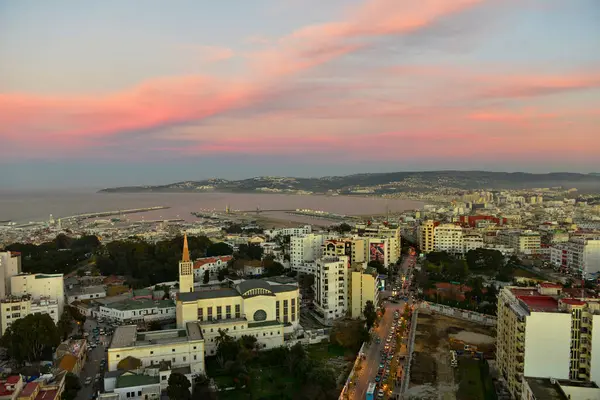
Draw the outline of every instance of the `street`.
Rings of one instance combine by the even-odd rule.
[[[103,383],[102,378],[97,382],[95,382],[95,377],[98,372],[103,376],[103,372],[100,365],[101,361],[106,358],[105,348],[108,344],[108,337],[101,335],[97,347],[88,352],[88,357],[85,365],[80,374],[80,382],[82,386],[81,390],[77,394],[76,400],[88,400],[94,397],[95,394]],[[98,326],[96,321],[89,318],[85,320],[85,331],[90,334],[89,338],[91,338],[93,329]],[[92,383],[88,385],[85,385],[85,380],[89,377],[91,377]]]
[[[357,372],[356,385],[353,389],[350,396],[351,400],[364,400],[369,383],[373,382],[378,371],[380,360],[380,353],[384,348],[386,339],[394,321],[394,312],[397,310],[401,315],[406,302],[392,303],[386,300],[385,307],[385,313],[379,322],[378,327],[372,330],[374,338],[365,350],[365,360],[361,361],[362,368]],[[414,263],[414,257],[404,257],[400,270],[400,275],[410,275],[411,264]],[[379,338],[381,343],[377,343],[375,338]],[[409,334],[406,331],[405,337]],[[395,350],[399,352],[400,348]]]

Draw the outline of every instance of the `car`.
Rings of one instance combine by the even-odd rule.
[[[380,363],[379,366],[379,368],[384,368],[385,364],[384,363]]]
[[[92,379],[91,377],[87,377],[84,382],[85,385],[87,386],[91,384],[92,383]]]
[[[381,376],[379,375],[378,374],[375,378],[375,382],[380,382],[381,380]]]
[[[382,389],[381,389],[378,391],[377,398],[380,399],[384,398],[384,393]]]

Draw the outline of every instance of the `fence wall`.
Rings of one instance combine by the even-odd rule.
[[[360,356],[363,354],[365,347],[366,342],[365,344],[364,341],[359,351],[352,369],[349,374],[343,387],[338,400],[344,400],[344,396],[347,390],[348,390],[349,384],[355,373],[356,368],[360,362],[362,357]]]
[[[489,315],[478,313],[473,311],[460,309],[440,304],[424,301],[419,306],[421,310],[440,313],[440,314],[473,322],[489,326],[496,326],[497,322],[497,318]]]

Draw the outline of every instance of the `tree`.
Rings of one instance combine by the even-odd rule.
[[[332,229],[337,232],[342,234],[345,233],[349,232],[353,229],[352,228],[349,224],[345,223],[341,223],[341,224],[333,226]]]
[[[77,276],[79,277],[83,277],[85,275],[85,271],[81,268],[77,270]]]
[[[478,248],[478,249],[469,250],[466,255],[466,261],[470,270],[475,271],[487,270],[488,271],[497,271],[504,266],[504,257],[500,251],[491,249]]]
[[[78,391],[82,388],[79,379],[75,374],[68,372],[65,377],[65,383],[64,390],[62,394],[61,399],[66,400],[74,400],[77,396]]]
[[[194,382],[193,394],[192,398],[200,400],[217,400],[217,396],[216,392],[212,390],[210,386],[210,382],[209,378],[205,375],[199,375]]]
[[[64,310],[62,315],[58,322],[57,327],[58,333],[62,341],[66,340],[70,334],[72,330],[72,325],[73,319],[71,315],[68,310]]]
[[[372,301],[367,301],[364,308],[363,313],[365,317],[366,321],[367,329],[370,329],[373,325],[377,317],[377,313],[376,312],[375,307]]]
[[[259,244],[253,243],[247,244],[240,244],[238,251],[233,257],[249,260],[262,260],[264,252],[264,249]]]
[[[224,280],[227,273],[227,269],[225,268],[221,268],[218,272],[218,279],[221,283]]]
[[[239,340],[241,347],[249,350],[253,350],[256,349],[257,343],[257,339],[255,336],[247,335],[242,335],[240,339]]]
[[[369,261],[368,266],[369,267],[375,268],[379,274],[386,274],[387,272],[387,270],[382,262],[378,260],[371,260],[373,261]]]
[[[222,356],[225,361],[235,361],[239,353],[240,349],[240,343],[232,338],[231,336],[227,335],[225,331],[218,329],[219,336],[214,339],[217,345],[217,355]]]
[[[280,263],[274,260],[273,256],[267,256],[263,261],[263,267],[265,268],[265,272],[264,275],[269,276],[278,276],[283,274],[285,270],[284,266]]]
[[[209,280],[210,282],[210,277],[209,270],[205,270],[203,277],[203,282],[204,284],[208,284]]]
[[[168,382],[167,393],[170,400],[187,400],[191,399],[191,395],[190,390],[191,385],[189,381],[185,375],[176,372],[172,372],[169,377]]]
[[[49,315],[36,313],[28,315],[15,321],[9,326],[0,340],[0,345],[7,349],[9,356],[20,363],[27,361],[32,362],[41,360],[52,352],[53,348],[57,347],[60,342],[60,338],[58,330],[52,319]]]
[[[369,334],[362,321],[338,321],[332,328],[330,332],[330,342],[336,344],[353,351],[358,351],[363,342],[367,341],[369,337]]]
[[[233,253],[233,249],[230,245],[225,242],[219,242],[217,243],[212,244],[207,248],[206,252],[206,256],[209,257],[232,255]]]

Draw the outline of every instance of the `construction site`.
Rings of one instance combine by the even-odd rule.
[[[488,326],[478,325],[472,322],[440,315],[419,311],[416,332],[413,357],[410,374],[410,383],[406,394],[406,398],[414,399],[473,400],[495,399],[495,391],[490,375],[487,360],[495,359],[495,329]]]

